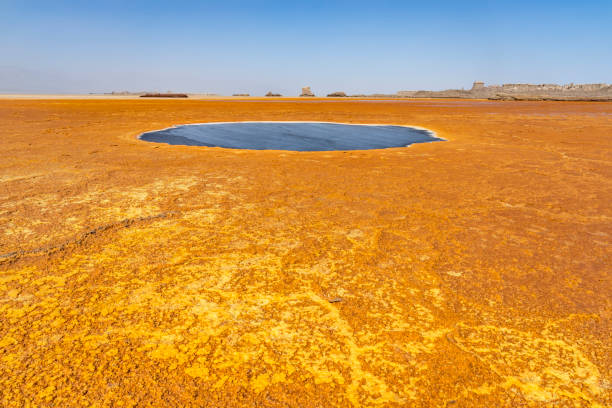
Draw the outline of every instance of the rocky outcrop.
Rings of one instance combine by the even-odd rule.
[[[492,85],[486,86],[484,82],[476,81],[470,90],[458,89],[452,89],[441,91],[399,91],[395,96],[400,97],[433,98],[455,98],[478,99],[511,100],[603,100],[612,98],[612,86],[604,83],[588,84],[569,84],[565,85],[549,84],[514,84]]]
[[[146,97],[165,98],[188,98],[188,94],[178,93],[147,93],[143,95],[140,95],[140,97]]]
[[[412,97],[419,91],[398,91],[397,94],[397,96],[402,97]]]
[[[327,97],[345,97],[347,96],[345,92],[337,91],[338,92],[334,92],[327,95]]]
[[[300,95],[300,97],[313,97],[316,95],[310,90],[312,89],[308,86],[302,88],[302,92]]]
[[[269,92],[264,96],[269,97],[280,97],[283,95],[276,93],[272,93],[271,91]]]
[[[490,100],[515,101],[582,101],[605,102],[612,102],[612,96],[609,97],[605,96],[593,96],[591,97],[583,96],[535,96],[516,94],[503,94],[503,93],[487,98]]]

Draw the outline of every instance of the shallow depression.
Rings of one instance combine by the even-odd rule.
[[[139,138],[144,141],[163,143],[174,145],[203,146],[239,149],[264,150],[314,151],[353,150],[364,150],[403,147],[416,143],[423,143],[445,140],[434,136],[434,133],[428,130],[405,126],[389,125],[369,125],[316,122],[230,122],[226,123],[212,123],[181,125],[162,130],[143,133]]]

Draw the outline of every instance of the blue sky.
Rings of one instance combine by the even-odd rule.
[[[399,90],[468,88],[474,80],[496,83],[521,82],[544,83],[569,83],[612,82],[612,0],[598,1],[403,1],[219,1],[57,1],[0,0],[0,92],[106,92],[114,90],[142,90],[263,94],[269,90],[289,95],[296,95],[302,86],[310,85],[315,93],[322,94],[340,90],[350,93],[395,92]]]

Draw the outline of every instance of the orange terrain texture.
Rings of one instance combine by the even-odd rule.
[[[174,100],[0,99],[0,407],[612,407],[612,285],[610,273],[612,230],[612,103],[455,101],[451,100]],[[183,123],[248,120],[295,120],[416,125],[430,129],[449,141],[383,150],[322,152],[249,151],[146,143],[137,139],[139,133]]]

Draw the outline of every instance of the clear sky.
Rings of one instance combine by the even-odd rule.
[[[159,91],[262,94],[272,91],[295,96],[302,86],[310,85],[317,95],[341,90],[350,93],[394,92],[401,90],[469,88],[474,79],[496,84],[514,82],[549,83],[574,83],[612,82],[612,0],[554,1],[545,0],[483,1],[382,1],[182,1],[126,0],[122,1],[0,0],[0,92],[94,92],[155,90]]]

